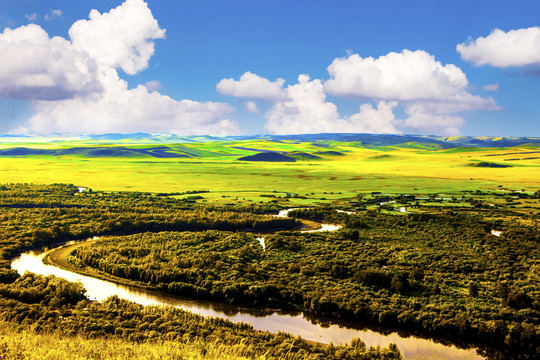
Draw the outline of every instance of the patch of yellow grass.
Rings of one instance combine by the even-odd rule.
[[[185,344],[171,341],[164,341],[135,343],[115,338],[86,339],[82,336],[66,337],[55,334],[37,334],[29,330],[18,331],[11,329],[9,323],[0,323],[0,359],[51,360],[115,359],[161,360],[172,359],[212,360],[217,359],[248,359],[241,354],[246,350],[245,345],[226,346],[222,344],[194,342]],[[267,357],[261,356],[254,359],[263,360]]]
[[[237,162],[233,147],[237,147],[291,151],[315,152],[321,150],[310,144],[303,144],[256,141],[239,142],[232,143],[189,144],[191,147],[214,151],[227,152],[230,156],[221,156],[189,158],[100,158],[35,156],[14,158],[0,157],[0,183],[24,182],[49,184],[54,183],[69,183],[105,191],[180,192],[191,190],[210,190],[202,196],[211,201],[230,201],[225,196],[255,201],[269,201],[269,197],[261,200],[260,195],[270,193],[293,193],[303,195],[309,194],[313,200],[355,196],[359,192],[377,191],[395,193],[458,192],[464,190],[495,188],[499,185],[509,188],[525,188],[534,190],[540,188],[539,172],[540,160],[507,160],[520,157],[512,154],[532,150],[528,148],[491,149],[466,149],[427,151],[423,149],[387,148],[383,151],[356,147],[346,143],[332,145],[332,150],[341,151],[345,156],[323,156],[324,160],[287,163]],[[506,168],[472,167],[467,165],[478,161],[503,163],[514,166]]]

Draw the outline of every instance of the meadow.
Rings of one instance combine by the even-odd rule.
[[[180,144],[159,144],[159,152],[152,151],[157,145],[126,144],[118,145],[69,142],[58,144],[42,144],[40,148],[64,150],[61,155],[3,155],[0,151],[0,183],[28,182],[42,184],[69,183],[102,191],[133,191],[157,193],[179,193],[196,190],[209,191],[202,196],[209,202],[267,202],[277,199],[268,196],[289,196],[289,202],[300,205],[331,202],[337,199],[350,198],[362,193],[378,192],[400,194],[455,193],[465,190],[496,190],[502,188],[517,190],[526,189],[534,191],[539,187],[540,160],[537,156],[538,146],[523,146],[508,148],[473,148],[435,149],[425,146],[365,146],[352,142],[321,141],[317,142],[246,140],[233,142],[211,142]],[[242,157],[269,151],[285,154],[292,154],[294,162],[241,161]],[[88,155],[88,149],[97,148],[102,150],[104,146],[110,151],[102,156]],[[23,144],[9,144],[9,148],[27,146]],[[69,153],[69,149],[82,148],[86,150]],[[138,150],[126,154],[125,149]]]

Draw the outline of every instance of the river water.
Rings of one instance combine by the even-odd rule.
[[[348,343],[354,338],[360,338],[368,346],[379,346],[386,347],[391,343],[396,344],[406,360],[438,360],[449,359],[462,360],[485,359],[475,353],[475,349],[460,349],[454,346],[448,346],[437,343],[431,340],[414,337],[403,337],[395,333],[386,335],[366,328],[358,324],[323,318],[312,314],[299,312],[295,313],[260,309],[251,309],[229,305],[185,298],[162,292],[121,285],[81,275],[52,266],[43,264],[43,258],[54,249],[47,249],[40,251],[30,251],[22,254],[12,261],[12,268],[22,275],[27,271],[44,275],[53,275],[64,278],[70,281],[81,281],[87,291],[87,297],[92,300],[102,301],[113,295],[144,305],[170,305],[205,316],[210,316],[228,319],[234,322],[242,322],[251,324],[255,329],[276,333],[280,331],[290,333],[295,336],[299,335],[305,339],[325,343]],[[317,231],[328,231],[335,230],[335,225],[327,225]],[[309,320],[315,320],[316,324]]]
[[[243,322],[251,324],[256,329],[275,333],[282,331],[297,335],[309,340],[325,343],[348,343],[352,339],[357,337],[362,339],[368,346],[386,346],[390,343],[395,343],[398,347],[406,360],[434,360],[451,359],[462,360],[483,359],[472,349],[466,350],[440,344],[430,340],[413,337],[402,337],[395,333],[386,335],[367,329],[360,329],[352,323],[347,323],[335,320],[324,319],[314,316],[313,317],[323,322],[324,326],[312,323],[308,318],[312,318],[310,314],[241,308],[229,305],[183,298],[162,292],[142,289],[120,285],[70,272],[56,267],[43,264],[43,258],[53,249],[44,251],[30,251],[22,254],[12,261],[12,268],[18,271],[21,275],[28,271],[44,275],[53,275],[65,278],[70,281],[81,281],[87,291],[87,295],[90,299],[101,301],[113,295],[145,305],[171,305],[205,316],[225,318],[235,322]]]

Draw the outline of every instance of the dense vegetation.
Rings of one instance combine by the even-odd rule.
[[[300,225],[297,220],[256,215],[247,213],[207,209],[193,206],[185,201],[139,193],[102,193],[84,192],[80,193],[77,187],[65,185],[39,186],[13,184],[0,186],[0,230],[4,236],[0,240],[0,258],[5,259],[0,268],[9,269],[9,258],[18,251],[48,244],[71,238],[82,238],[99,234],[126,234],[144,231],[198,231],[210,229],[229,231],[248,230],[263,231],[292,228]]]
[[[221,343],[201,342],[194,341],[186,343],[168,340],[160,341],[147,341],[134,343],[128,340],[114,337],[102,338],[89,338],[82,335],[74,336],[66,336],[60,333],[38,333],[22,329],[14,329],[13,323],[0,323],[0,358],[10,359],[43,360],[115,359],[122,360],[128,359],[147,360],[175,359],[210,360],[221,359],[225,360],[234,359],[246,360],[249,358],[241,354],[247,353],[244,345],[240,344],[232,346],[227,346]],[[251,358],[257,360],[264,360],[264,355]]]
[[[219,342],[225,346],[235,346],[244,338],[250,352],[244,356],[259,356],[272,349],[268,356],[280,358],[285,348],[295,349],[288,356],[302,358],[312,354],[324,358],[346,358],[355,351],[368,352],[367,358],[398,358],[396,350],[365,350],[360,341],[348,347],[316,347],[286,336],[264,334],[220,320],[208,320],[173,309],[151,309],[113,298],[101,304],[86,302],[80,285],[53,278],[28,275],[21,277],[10,268],[10,257],[23,250],[71,239],[80,239],[95,235],[112,235],[75,251],[69,259],[74,266],[91,266],[111,275],[133,280],[178,294],[236,304],[302,309],[328,316],[371,323],[484,347],[489,358],[534,358],[539,349],[540,299],[538,258],[539,228],[535,214],[515,209],[512,205],[531,196],[523,194],[506,199],[507,205],[488,206],[474,199],[467,199],[469,206],[456,213],[452,205],[431,209],[424,206],[421,213],[385,213],[385,205],[378,206],[381,212],[360,210],[389,200],[401,202],[411,201],[408,197],[387,198],[377,195],[349,202],[359,213],[349,215],[325,208],[294,211],[290,214],[298,218],[344,224],[339,232],[305,234],[289,231],[266,235],[266,252],[248,230],[290,229],[300,224],[297,220],[254,215],[276,210],[275,204],[263,205],[206,206],[185,200],[139,193],[106,193],[82,192],[70,185],[41,186],[9,184],[0,187],[0,283],[0,320],[13,322],[33,331],[55,331],[71,336],[81,333],[94,338],[111,335],[127,341],[170,340]],[[171,317],[171,326],[147,323],[146,311],[159,311],[158,319]],[[500,238],[490,233],[493,227],[504,232]]]
[[[497,225],[505,230],[502,238],[489,233],[495,223],[474,212],[392,215],[369,211],[356,215],[348,215],[330,210],[296,210],[293,215],[314,220],[339,222],[346,225],[342,232],[301,234],[297,232],[284,232],[266,236],[266,252],[250,234],[209,231],[195,234],[189,233],[166,232],[107,238],[80,248],[74,252],[72,261],[79,266],[87,265],[112,275],[136,280],[170,292],[188,296],[250,306],[267,306],[308,310],[328,316],[371,323],[444,338],[503,348],[506,356],[529,358],[539,348],[540,292],[538,277],[538,246],[540,234],[535,226],[496,221]]]
[[[251,326],[244,324],[235,324],[226,320],[204,317],[171,307],[142,306],[113,296],[101,303],[84,300],[84,289],[79,285],[60,279],[27,273],[12,284],[0,286],[0,315],[3,321],[19,324],[22,328],[39,334],[50,333],[73,337],[82,335],[86,338],[95,339],[115,338],[132,342],[134,346],[159,341],[173,341],[180,344],[200,344],[203,353],[215,347],[233,348],[241,344],[236,354],[250,358],[264,355],[268,359],[351,359],[355,358],[370,359],[400,359],[401,355],[395,346],[391,346],[387,349],[366,349],[365,344],[358,340],[353,341],[351,345],[335,346],[313,345],[301,339],[284,334],[271,334],[253,330]],[[11,349],[0,339],[0,356],[13,355],[18,349]],[[98,358],[106,357],[103,347]]]
[[[251,326],[218,319],[209,319],[173,308],[145,307],[113,297],[102,303],[86,301],[82,285],[57,278],[28,274],[21,277],[10,268],[10,258],[23,250],[71,239],[81,239],[91,235],[130,234],[145,231],[195,231],[222,230],[233,231],[251,229],[265,230],[296,227],[299,222],[291,219],[282,219],[216,209],[209,210],[183,201],[137,193],[107,193],[80,192],[76,186],[59,184],[50,186],[11,184],[0,187],[0,284],[0,321],[25,333],[51,333],[70,337],[76,342],[77,335],[95,339],[113,336],[120,341],[130,341],[135,346],[153,341],[173,341],[201,346],[203,354],[219,347],[241,347],[231,356],[260,357],[271,359],[398,359],[402,357],[395,346],[384,349],[367,349],[360,340],[346,346],[331,346],[317,345],[283,334],[274,335],[253,330]],[[17,336],[10,333],[7,339],[0,340],[0,355],[9,358],[22,358],[20,349],[14,348],[9,336]]]

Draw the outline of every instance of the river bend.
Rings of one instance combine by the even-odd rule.
[[[56,248],[25,252],[12,261],[12,268],[22,275],[27,271],[43,275],[53,275],[64,278],[70,281],[81,281],[87,291],[86,296],[92,300],[102,301],[113,295],[144,305],[168,305],[177,307],[197,314],[228,319],[234,322],[242,322],[251,324],[255,329],[276,333],[280,331],[290,333],[295,336],[299,335],[305,339],[325,343],[348,343],[354,338],[360,338],[368,346],[379,346],[386,347],[391,343],[397,344],[405,360],[441,360],[445,359],[466,360],[485,359],[475,353],[475,349],[462,349],[437,343],[431,340],[414,337],[403,337],[395,333],[387,335],[368,329],[358,324],[323,318],[312,314],[299,312],[295,313],[261,309],[250,309],[230,305],[184,298],[163,292],[122,285],[78,274],[49,265],[43,264],[43,258]],[[340,229],[337,225],[324,224],[318,231],[330,231]],[[315,324],[308,319],[314,319],[323,325]]]

